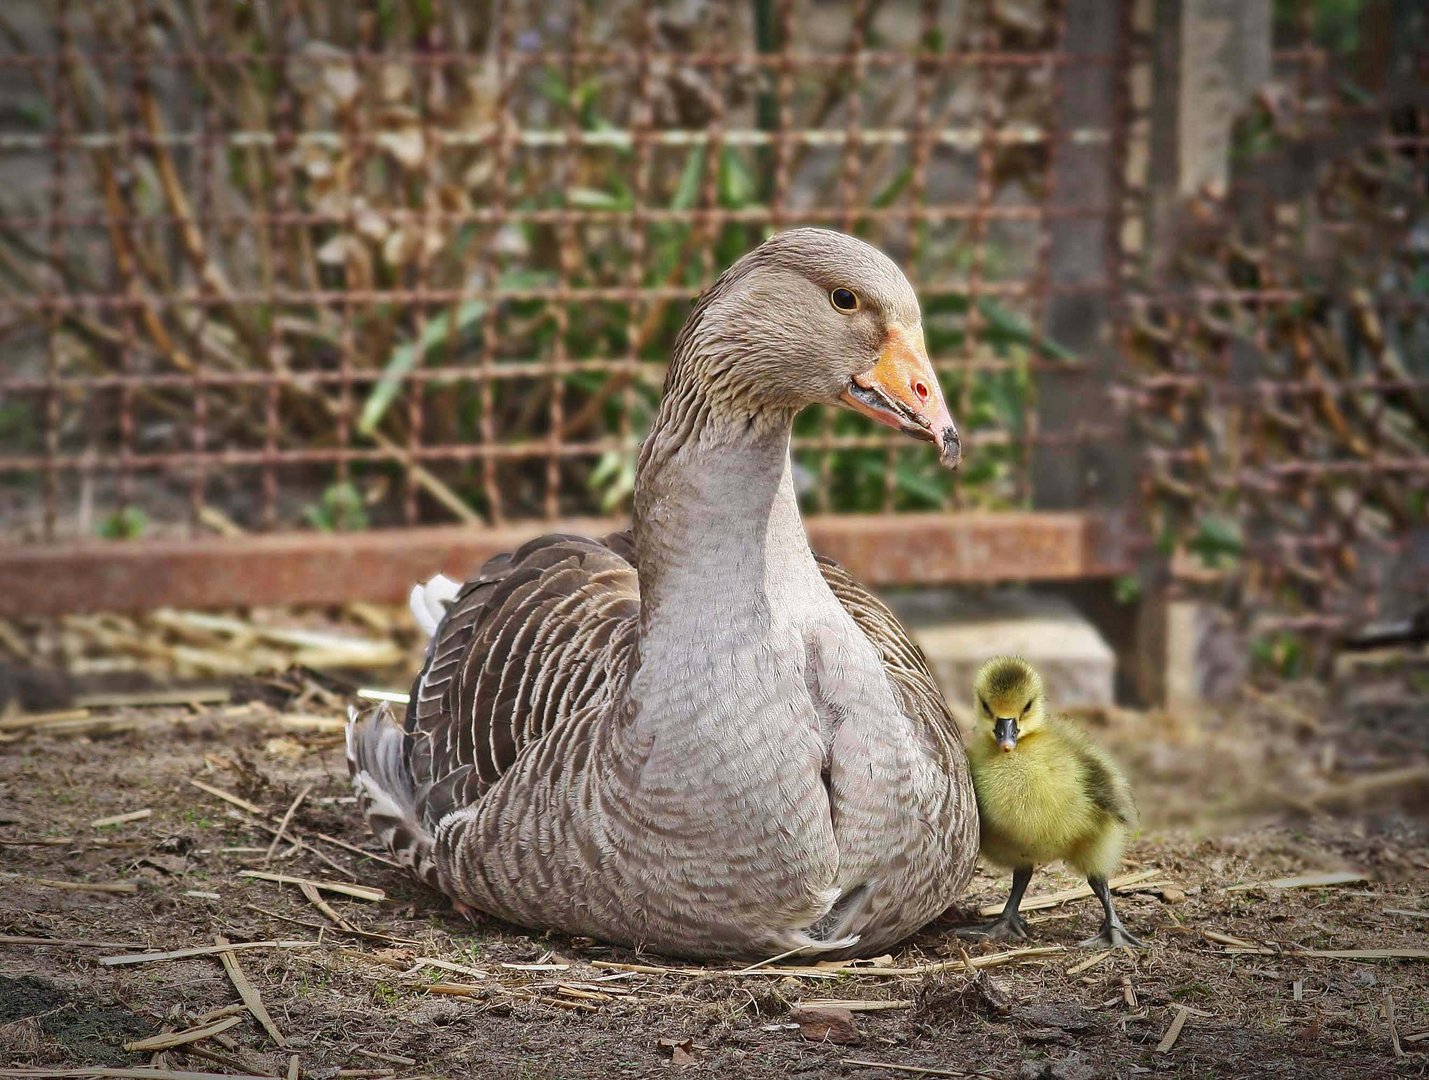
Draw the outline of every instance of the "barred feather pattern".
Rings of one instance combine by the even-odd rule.
[[[401,727],[383,709],[354,723],[349,753],[362,810],[379,840],[422,881],[459,901],[529,927],[560,930],[690,956],[763,956],[798,948],[833,956],[883,949],[941,912],[968,880],[976,852],[977,818],[955,725],[922,655],[889,610],[830,559],[816,560],[821,579],[873,649],[902,713],[912,719],[918,759],[933,763],[935,798],[922,808],[911,801],[898,825],[911,827],[912,837],[889,836],[885,801],[917,793],[907,757],[870,792],[827,763],[836,735],[812,745],[803,790],[772,774],[753,781],[787,789],[775,805],[773,838],[752,826],[736,850],[720,853],[738,833],[739,800],[719,793],[745,783],[738,755],[722,753],[686,785],[641,786],[641,773],[658,749],[631,729],[629,678],[638,661],[638,592],[633,539],[627,532],[600,540],[551,535],[490,563],[456,595],[433,641]],[[824,834],[824,858],[805,858],[807,881],[797,889],[799,859],[782,852],[781,838]],[[827,834],[840,828],[873,837],[860,866]],[[708,877],[677,873],[682,852],[697,851]],[[759,890],[760,871],[786,888]],[[697,778],[717,794],[694,800]],[[847,790],[835,817],[829,791]],[[808,692],[818,712],[819,675]],[[814,642],[813,651],[836,649],[834,642]],[[759,867],[761,848],[777,854]],[[823,710],[836,726],[840,707]]]

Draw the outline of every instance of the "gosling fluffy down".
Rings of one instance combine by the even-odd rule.
[[[1064,718],[1049,719],[1042,679],[1032,666],[1019,657],[997,657],[984,664],[976,675],[974,705],[979,730],[967,749],[981,822],[981,851],[989,861],[1013,869],[1012,890],[1002,915],[990,925],[962,931],[967,936],[996,939],[1029,936],[1018,909],[1035,865],[1061,861],[1083,874],[1104,907],[1105,918],[1099,935],[1081,944],[1092,947],[1141,946],[1141,942],[1126,931],[1114,909],[1107,883],[1120,861],[1125,841],[1138,822],[1137,810],[1128,782],[1109,755]]]

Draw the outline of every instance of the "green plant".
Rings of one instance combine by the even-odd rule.
[[[363,496],[351,482],[333,484],[323,492],[319,501],[305,508],[305,515],[309,522],[322,532],[341,532],[360,531],[369,527],[369,520]]]
[[[125,507],[106,516],[98,523],[97,530],[99,537],[110,540],[132,540],[142,538],[149,526],[147,515],[139,507]]]

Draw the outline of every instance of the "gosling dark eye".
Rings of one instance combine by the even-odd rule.
[[[838,310],[845,313],[851,313],[859,310],[860,302],[856,294],[846,288],[835,288],[829,294],[832,305]]]
[[[1032,704],[1030,699],[1023,708],[1022,711],[1022,715],[1026,715],[1030,709]]]

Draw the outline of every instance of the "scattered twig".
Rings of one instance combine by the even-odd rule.
[[[238,876],[297,886],[305,883],[319,889],[368,901],[378,902],[386,900],[386,892],[379,888],[291,876],[259,870],[240,870]]]
[[[291,949],[319,947],[321,943],[314,941],[280,940],[269,940],[253,942],[236,942],[221,946],[196,947],[156,953],[139,953],[118,955],[100,958],[99,963],[105,966],[115,966],[156,962],[164,962],[242,950],[266,948]]]
[[[298,847],[312,855],[333,870],[348,877],[356,877],[352,870],[343,866],[324,852],[306,842],[300,834],[290,828],[288,839]],[[258,818],[240,813],[236,810],[230,810],[226,813],[234,820],[272,835],[276,833],[276,827]]]
[[[1429,912],[1419,911],[1407,909],[1384,909],[1384,914],[1396,915],[1414,918],[1429,919]]]
[[[1052,893],[1024,899],[1020,907],[1022,912],[1051,908],[1070,901],[1092,896],[1093,892],[1087,884]],[[1107,884],[1112,892],[1124,891],[1147,882],[1162,872],[1158,869],[1152,868],[1111,879]],[[984,916],[998,915],[1001,911],[1003,906],[1000,902],[979,908],[978,913]]]
[[[1176,1005],[1177,1012],[1155,1049],[1157,1053],[1168,1053],[1173,1049],[1180,1036],[1190,1012],[1184,1006]]]
[[[1300,957],[1363,960],[1390,960],[1394,959],[1429,960],[1429,949],[1392,948],[1388,949],[1313,949],[1262,947],[1228,947],[1220,955],[1266,955],[1290,958]]]
[[[490,973],[466,966],[435,958],[417,958],[415,962],[418,966],[432,967],[451,972],[481,979],[490,978]]]
[[[189,779],[189,784],[213,796],[229,803],[253,815],[264,816],[266,812],[260,807],[239,796],[196,779]]]
[[[49,946],[60,947],[141,949],[145,947],[144,943],[73,939],[67,938],[51,938],[28,936],[0,935],[0,945]]]
[[[107,817],[96,819],[90,822],[90,826],[94,828],[101,828],[133,822],[146,819],[152,816],[153,812],[149,807],[139,810]]]
[[[125,693],[99,693],[82,695],[76,699],[76,705],[84,709],[129,707],[144,707],[225,703],[231,699],[231,691],[228,687],[212,686],[153,690]]]
[[[274,834],[263,860],[265,865],[269,864],[277,847],[282,840],[297,808],[312,790],[315,784],[309,782],[297,795],[289,805]]]
[[[965,1078],[988,1078],[988,1080],[996,1080],[989,1074],[973,1071],[905,1065],[859,1059],[840,1059],[840,1063],[844,1065],[882,1069],[927,1076]]]
[[[23,713],[12,717],[0,718],[0,731],[23,731],[90,718],[89,709],[76,708],[44,713]]]
[[[358,855],[397,869],[405,869],[401,864],[385,856],[323,833],[312,833],[316,838]]]
[[[267,1032],[275,1044],[281,1049],[287,1045],[286,1041],[275,1025],[258,992],[247,978],[227,938],[216,934],[214,943],[224,949],[218,955],[229,978],[247,1009]]]
[[[417,1064],[416,1059],[399,1055],[357,1048],[354,1053],[375,1060],[405,1066],[413,1066]]]
[[[1201,930],[1202,937],[1211,942],[1246,949],[1254,949],[1260,947],[1251,942],[1235,936],[1212,930]]]
[[[350,932],[356,929],[324,900],[314,885],[306,881],[301,881],[298,886],[304,896],[322,915],[339,928]]]
[[[1356,884],[1369,880],[1364,873],[1356,871],[1342,871],[1294,876],[1261,882],[1251,882],[1234,884],[1225,887],[1225,891],[1230,892],[1261,888],[1289,889],[1323,887],[1347,884]]]
[[[91,892],[127,895],[137,894],[138,886],[133,882],[119,882],[101,883],[75,882],[44,878],[31,878],[31,882],[36,885],[57,890]]]
[[[609,961],[593,961],[592,966],[598,969],[646,974],[710,978],[767,977],[833,978],[842,975],[880,977],[911,977],[964,968],[978,969],[994,967],[1063,953],[1065,949],[1060,946],[1038,946],[1010,950],[964,959],[947,960],[906,967],[851,965],[828,967],[771,966],[757,969],[725,969],[690,967],[663,967],[654,965],[628,964]]]
[[[913,1000],[899,999],[862,999],[832,1000],[816,999],[799,1002],[799,1008],[843,1009],[853,1012],[866,1012],[895,1011],[913,1008],[915,1004]]]
[[[167,1069],[131,1067],[90,1067],[66,1069],[44,1068],[0,1068],[0,1077],[27,1080],[59,1080],[63,1078],[75,1078],[81,1080],[111,1078],[118,1080],[281,1080],[270,1075],[197,1072]]]
[[[330,932],[335,929],[339,932],[377,941],[390,945],[407,946],[414,946],[422,944],[419,940],[399,937],[381,933],[354,928],[345,930],[340,927],[332,927],[325,924],[295,918],[253,904],[244,904],[245,908],[275,919],[320,932]]]
[[[798,946],[756,962],[733,974],[748,974],[779,961],[806,951],[807,946]]]
[[[427,984],[420,988],[430,994],[453,996],[487,998],[497,993],[517,999],[537,1002],[571,1010],[590,1012],[599,1011],[600,1006],[584,1001],[528,993],[498,984],[490,987],[452,983],[439,983]]]
[[[124,1043],[124,1050],[131,1052],[152,1052],[165,1050],[206,1039],[235,1026],[241,1022],[241,1017],[231,1016],[206,1025],[175,1032],[162,1034],[139,1040]]]
[[[1071,967],[1066,970],[1065,974],[1069,976],[1079,975],[1099,965],[1113,955],[1114,950],[1103,950]]]
[[[1394,1002],[1391,993],[1386,989],[1384,996],[1384,1010],[1394,1055],[1398,1059],[1408,1056],[1402,1046],[1396,1022]]]

